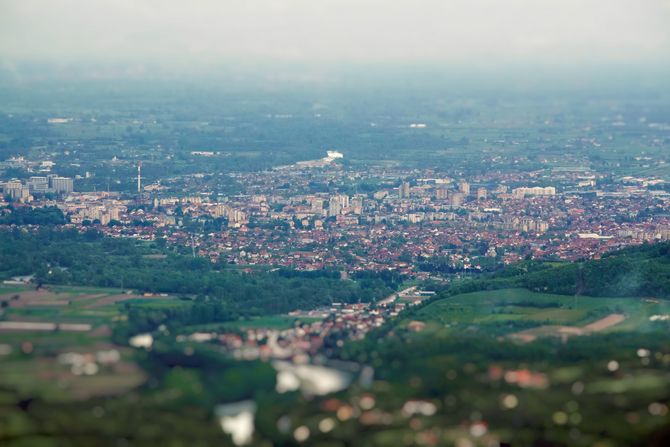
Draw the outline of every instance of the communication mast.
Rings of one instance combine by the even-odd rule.
[[[141,161],[138,161],[137,174],[137,189],[138,195],[141,194]]]

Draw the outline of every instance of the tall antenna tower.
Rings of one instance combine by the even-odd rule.
[[[141,161],[138,161],[137,174],[137,189],[138,195],[141,194]]]
[[[192,255],[194,259],[196,256],[195,247],[195,243],[194,238],[191,234],[191,241]]]

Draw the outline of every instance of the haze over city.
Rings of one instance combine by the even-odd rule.
[[[535,447],[666,447],[670,441],[670,1],[482,0],[207,0],[192,2],[173,0],[0,0],[0,445],[13,447],[98,446]]]

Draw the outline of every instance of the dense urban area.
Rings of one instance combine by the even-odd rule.
[[[20,156],[4,162],[7,167],[36,173],[23,181],[12,179],[0,184],[5,195],[3,222],[18,224],[25,209],[56,207],[63,213],[66,222],[79,229],[94,228],[111,237],[127,237],[148,241],[164,240],[168,244],[191,248],[194,254],[218,262],[248,265],[271,265],[304,270],[336,269],[344,272],[392,270],[426,280],[431,274],[490,269],[524,259],[569,260],[600,257],[605,252],[627,246],[670,239],[670,193],[662,188],[666,180],[656,177],[615,177],[583,167],[562,167],[519,173],[489,173],[458,180],[434,169],[348,168],[338,163],[345,155],[331,150],[325,158],[253,173],[195,174],[158,180],[142,185],[141,160],[137,162],[137,194],[103,191],[75,191],[76,180],[49,173],[55,163],[45,160],[31,162]],[[226,196],[212,192],[211,187],[219,175],[232,178],[242,191]],[[214,152],[197,152],[196,156],[215,157]]]

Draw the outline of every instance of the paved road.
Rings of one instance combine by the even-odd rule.
[[[378,302],[377,304],[381,306],[386,306],[393,303],[397,298],[406,296],[407,295],[415,291],[417,287],[413,286],[408,288],[402,290],[402,291],[394,293],[388,297]]]

